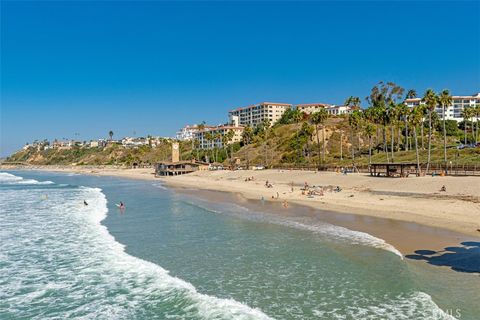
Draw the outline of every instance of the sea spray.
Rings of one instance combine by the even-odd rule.
[[[86,317],[104,319],[117,318],[128,319],[141,317],[162,319],[170,317],[178,317],[188,319],[270,319],[267,315],[232,299],[221,299],[200,293],[189,283],[168,274],[170,273],[157,265],[126,254],[124,246],[116,241],[101,222],[107,216],[107,200],[101,189],[84,187],[66,189],[53,187],[42,189],[43,184],[38,182],[36,190],[3,189],[0,198],[1,204],[14,210],[2,212],[0,220],[7,231],[1,234],[1,252],[7,252],[7,257],[0,265],[2,289],[0,293],[0,318],[28,318],[33,319]],[[2,174],[2,185],[28,181],[15,176]],[[16,261],[14,256],[24,256],[22,260]],[[41,198],[46,192],[49,196],[46,200]],[[88,202],[88,206],[81,204],[85,198]],[[24,199],[25,206],[18,199]]]

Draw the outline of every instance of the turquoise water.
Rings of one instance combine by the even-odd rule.
[[[461,319],[478,319],[479,309],[475,302],[480,288],[478,276],[458,273],[402,259],[393,247],[372,236],[327,224],[310,227],[266,214],[251,212],[237,205],[210,202],[186,195],[173,193],[157,182],[132,181],[113,178],[27,172],[0,173],[0,319],[64,319],[71,318],[94,319],[452,319],[450,313]],[[120,211],[114,204],[122,201],[126,202],[126,211]]]

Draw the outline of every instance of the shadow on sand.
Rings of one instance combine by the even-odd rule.
[[[431,265],[442,266],[447,266],[456,271],[474,273],[480,273],[480,242],[469,241],[460,243],[463,246],[453,247],[447,247],[443,250],[439,251],[425,250],[416,250],[414,254],[404,256],[409,259],[418,260],[424,260]]]

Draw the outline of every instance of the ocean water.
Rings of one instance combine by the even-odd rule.
[[[396,249],[382,240],[367,234],[327,224],[312,226],[247,209],[231,203],[214,203],[192,196],[171,192],[159,182],[135,181],[115,178],[31,172],[0,172],[0,319],[455,319],[478,319],[479,309],[478,304],[479,276],[459,273],[404,260]],[[127,209],[120,211],[114,204],[124,201]]]

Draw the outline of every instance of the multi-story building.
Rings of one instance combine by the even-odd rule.
[[[321,109],[327,108],[332,106],[330,104],[322,103],[311,103],[307,104],[299,104],[295,106],[297,109],[307,114],[311,114],[317,112]]]
[[[182,141],[189,141],[193,139],[196,132],[198,132],[198,125],[194,125],[190,126],[191,125],[186,125],[178,131],[177,131],[176,135],[176,139]]]
[[[475,94],[467,96],[452,96],[452,104],[445,107],[445,120],[455,120],[459,122],[463,121],[462,111],[466,108],[471,107],[475,107],[476,105],[480,105],[480,93]],[[423,103],[421,98],[416,98],[412,99],[406,99],[405,102],[407,106],[412,107],[417,106]],[[441,105],[438,105],[435,110],[438,114],[441,120],[443,118],[443,109]],[[473,119],[476,120],[475,116]]]
[[[239,108],[229,111],[229,118],[231,123],[234,122],[234,117],[238,117],[238,124],[244,126],[249,126],[254,127],[259,125],[266,119],[268,119],[272,125],[280,119],[284,112],[292,107],[291,104],[268,102],[264,102],[257,104]]]
[[[301,111],[307,114],[311,114],[317,112],[321,109],[325,109],[329,115],[338,115],[347,114],[351,112],[352,108],[348,106],[340,106],[332,105],[324,103],[311,103],[309,104],[302,104],[296,105],[296,108]]]
[[[244,128],[240,126],[226,125],[221,125],[216,127],[206,127],[205,129],[197,131],[194,136],[194,139],[198,141],[197,148],[202,149],[223,148],[223,142],[221,138],[217,138],[207,139],[209,133],[213,138],[218,134],[223,137],[225,135],[230,131],[234,132],[232,139],[226,143],[229,144],[241,141]]]

